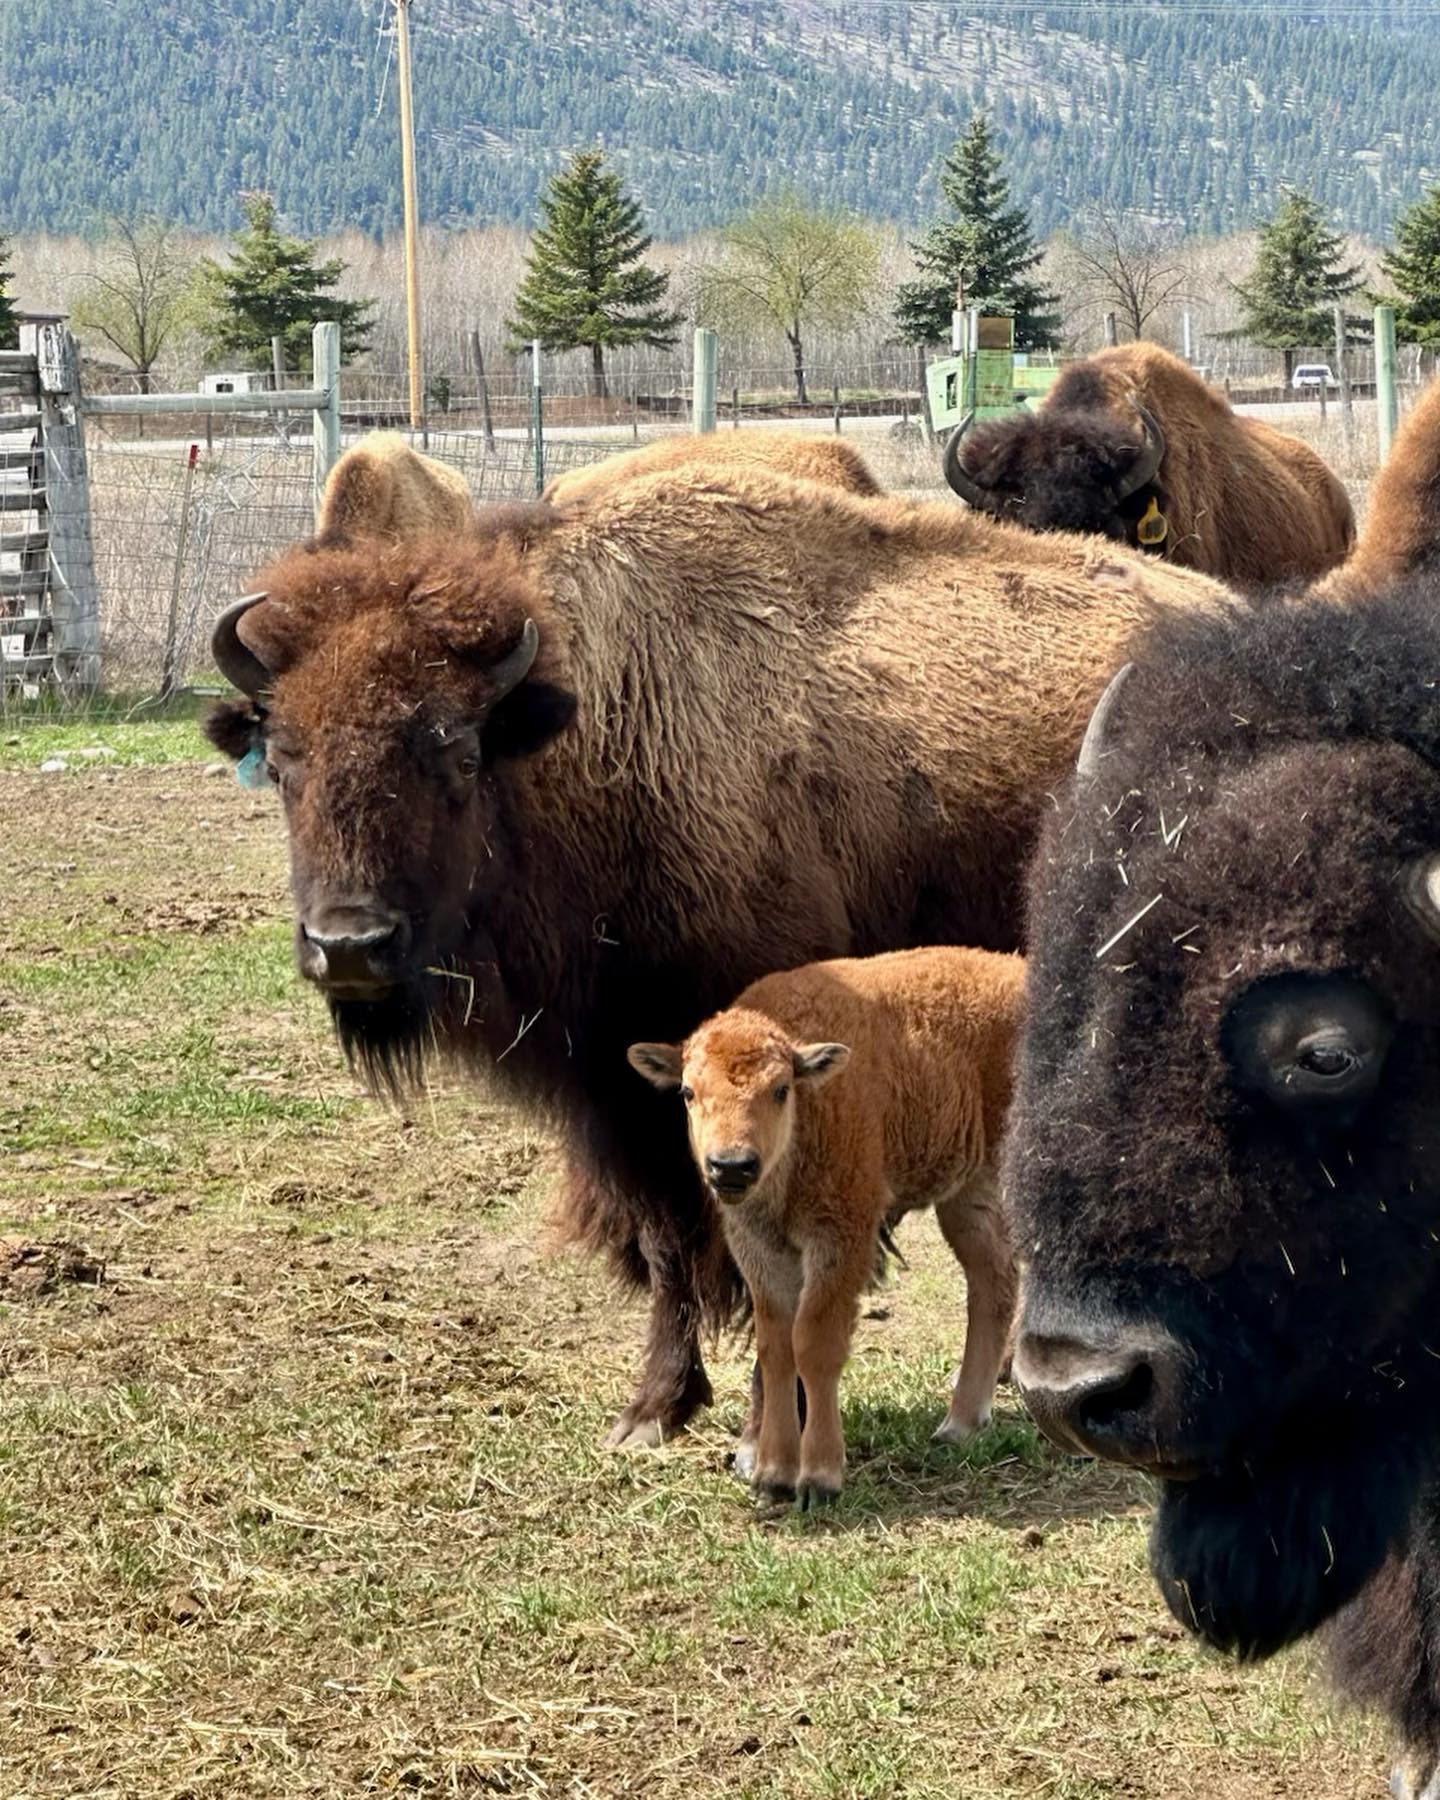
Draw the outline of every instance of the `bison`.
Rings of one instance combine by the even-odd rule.
[[[1402,578],[1423,570],[1440,568],[1440,551],[1435,522],[1440,519],[1440,381],[1432,382],[1404,422],[1387,459],[1373,485],[1361,535],[1351,556],[1317,587],[1323,594],[1357,598],[1384,591]]]
[[[659,1091],[681,1094],[697,1167],[718,1206],[727,1243],[753,1297],[756,1346],[763,1379],[759,1414],[735,1461],[763,1495],[818,1506],[839,1494],[846,1459],[838,1392],[861,1296],[872,1279],[887,1231],[908,1211],[931,1206],[967,1278],[968,1324],[963,1361],[938,1437],[961,1443],[989,1420],[995,1383],[1007,1354],[1018,1283],[994,1179],[1025,981],[1022,958],[951,946],[813,964],[765,977],[680,1044],[632,1044],[628,1059]],[[797,1371],[807,1403],[803,1431],[797,1405]]]
[[[1242,417],[1181,360],[1155,345],[1139,343],[1109,349],[1066,368],[1038,409],[996,419],[952,434],[944,455],[947,481],[971,506],[1041,531],[1076,530],[1134,544],[1248,590],[1317,578],[1345,559],[1354,539],[1353,509],[1341,483],[1311,447],[1254,418]]]
[[[327,482],[317,523],[317,534],[321,540],[337,542],[367,536],[393,540],[468,529],[475,511],[466,481],[459,472],[415,450],[399,433],[375,432],[347,451],[337,462]]]
[[[570,1167],[562,1206],[572,1231],[652,1291],[646,1370],[612,1440],[654,1442],[711,1397],[699,1347],[702,1322],[728,1316],[739,1287],[689,1157],[683,1122],[627,1069],[624,1050],[637,1035],[677,1041],[762,973],[814,960],[936,941],[1011,949],[1020,936],[1020,868],[1094,701],[1139,630],[1169,609],[1224,609],[1231,596],[1202,576],[1077,539],[1041,538],[947,506],[854,496],[760,472],[691,467],[622,484],[601,504],[482,511],[468,534],[390,547],[313,543],[286,554],[215,627],[216,664],[245,695],[211,717],[211,739],[233,756],[263,756],[288,818],[298,968],[327,995],[342,1044],[377,1081],[402,1085],[442,1050],[558,1124]]]
[[[1074,782],[1047,823],[1030,878],[1030,996],[1003,1176],[1027,1276],[1015,1374],[1039,1423],[1062,1446],[1148,1469],[1161,1483],[1151,1562],[1170,1608],[1193,1632],[1240,1657],[1262,1657],[1329,1620],[1342,1686],[1389,1712],[1407,1749],[1396,1793],[1440,1795],[1440,1016],[1440,584],[1431,551],[1440,521],[1431,488],[1427,530],[1411,520],[1390,586],[1357,605],[1321,597],[1159,623],[1096,710]],[[1440,409],[1433,395],[1404,449],[1412,475],[1440,449]]]
[[[617,484],[641,476],[692,465],[718,471],[736,468],[758,468],[800,479],[816,481],[860,495],[874,495],[881,491],[859,451],[833,436],[761,429],[669,437],[605,458],[601,462],[560,474],[548,483],[541,498],[555,504],[572,503],[604,496]]]

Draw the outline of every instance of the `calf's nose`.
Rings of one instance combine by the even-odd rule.
[[[1037,1424],[1061,1449],[1137,1466],[1175,1478],[1194,1473],[1180,1443],[1183,1354],[1179,1345],[1158,1330],[1144,1329],[1080,1332],[1072,1329],[1063,1333],[1022,1331],[1014,1362],[1014,1377]]]
[[[740,1192],[752,1187],[760,1174],[760,1157],[753,1149],[731,1148],[707,1155],[705,1159],[705,1173],[712,1186],[723,1192]]]

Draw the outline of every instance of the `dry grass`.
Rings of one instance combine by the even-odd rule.
[[[869,1309],[844,1395],[854,1470],[843,1504],[822,1520],[757,1515],[724,1468],[745,1380],[743,1345],[723,1345],[715,1368],[720,1404],[696,1433],[659,1452],[617,1459],[596,1446],[635,1369],[644,1320],[586,1266],[542,1259],[535,1247],[552,1167],[547,1145],[476,1095],[438,1092],[406,1120],[360,1097],[289,968],[281,829],[271,802],[185,764],[161,763],[55,775],[0,771],[0,1047],[0,1237],[57,1245],[51,1281],[0,1289],[0,1785],[5,1796],[191,1800],[358,1795],[934,1796],[1244,1800],[1379,1796],[1385,1748],[1377,1731],[1331,1716],[1301,1654],[1260,1670],[1234,1670],[1195,1650],[1167,1620],[1145,1571],[1143,1484],[1050,1455],[1011,1402],[968,1455],[930,1444],[962,1317],[955,1278],[926,1220],[907,1231],[912,1268]],[[104,1282],[65,1279],[102,1259]]]

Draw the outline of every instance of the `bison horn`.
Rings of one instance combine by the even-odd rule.
[[[495,693],[494,697],[497,701],[518,685],[530,671],[538,651],[540,639],[538,630],[533,620],[526,618],[518,645],[490,667],[489,674]]]
[[[1094,709],[1084,734],[1078,755],[1076,768],[1078,780],[1087,781],[1098,775],[1109,720],[1121,691],[1134,668],[1133,662],[1127,662],[1112,677]]]
[[[212,655],[219,670],[233,686],[256,700],[273,685],[273,675],[239,636],[238,627],[241,620],[254,606],[267,599],[267,593],[263,591],[244,596],[230,605],[216,621],[211,638]]]
[[[1166,453],[1166,440],[1159,422],[1147,408],[1136,401],[1135,406],[1143,427],[1144,439],[1137,459],[1125,477],[1116,484],[1116,500],[1123,501],[1154,480]]]
[[[962,441],[974,418],[973,411],[965,416],[947,441],[943,459],[943,470],[948,486],[973,508],[983,509],[986,502],[985,490],[964,470],[960,455]]]

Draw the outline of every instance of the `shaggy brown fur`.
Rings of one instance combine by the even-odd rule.
[[[758,429],[670,437],[608,458],[598,464],[560,474],[548,484],[542,497],[556,505],[592,500],[607,493],[618,483],[671,469],[694,467],[724,474],[726,470],[755,468],[798,479],[815,481],[861,495],[877,495],[881,490],[858,451],[838,437]]]
[[[1034,528],[1093,531],[1134,542],[1137,524],[1154,499],[1169,524],[1163,556],[1247,589],[1317,578],[1344,559],[1354,538],[1353,510],[1342,484],[1309,446],[1253,418],[1241,416],[1181,360],[1157,346],[1139,343],[1108,349],[1067,368],[1036,411],[986,422],[970,432],[961,449],[962,468],[986,491],[991,511]],[[1111,490],[1135,461],[1143,442],[1135,402],[1154,414],[1165,434],[1166,450],[1155,481],[1117,505]]]
[[[1023,1001],[1024,966],[1020,957],[949,947],[819,963],[762,979],[680,1045],[632,1045],[630,1063],[662,1091],[681,1090],[695,1163],[719,1205],[726,1240],[751,1292],[764,1397],[736,1463],[768,1497],[798,1497],[803,1508],[839,1493],[846,1455],[837,1394],[861,1295],[872,1277],[884,1228],[910,1210],[931,1206],[967,1277],[969,1318],[964,1357],[938,1437],[962,1442],[988,1421],[995,1384],[1007,1352],[1018,1283],[995,1183],[995,1164],[1011,1086],[1011,1057]],[[796,1396],[798,1372],[807,1410],[802,1434]]]
[[[1337,596],[1358,597],[1383,591],[1406,576],[1440,566],[1440,381],[1433,380],[1403,424],[1373,486],[1363,531],[1351,557],[1325,581],[1320,591]]]
[[[1168,610],[1227,610],[1231,597],[1204,577],[1102,545],[1017,531],[948,505],[861,498],[747,469],[719,478],[694,467],[635,480],[586,508],[526,509],[469,535],[383,551],[300,548],[259,578],[271,597],[244,616],[239,635],[265,666],[263,736],[287,805],[301,962],[313,961],[310,933],[357,909],[396,925],[366,978],[389,983],[384,998],[331,997],[338,1027],[354,1054],[379,1074],[406,1077],[434,1047],[456,1054],[559,1123],[571,1157],[566,1209],[572,1230],[651,1285],[654,1308],[645,1379],[618,1436],[673,1430],[709,1393],[698,1346],[702,1315],[726,1317],[738,1291],[710,1207],[695,1182],[680,1120],[624,1066],[634,1036],[676,1040],[763,973],[813,960],[937,941],[1016,946],[1021,866],[1098,693],[1139,629]],[[540,655],[529,677],[497,705],[486,668],[519,643],[526,618],[539,625]],[[243,735],[221,717],[215,739],[233,754]]]
[[[327,480],[317,528],[319,537],[332,542],[365,535],[396,540],[473,527],[475,513],[467,482],[458,472],[418,452],[399,434],[379,432],[371,434],[341,456]]]

